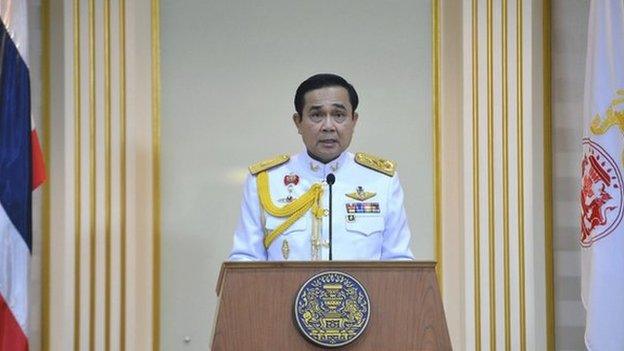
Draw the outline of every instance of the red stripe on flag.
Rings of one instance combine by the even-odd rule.
[[[0,294],[0,351],[28,351],[28,341],[24,333],[14,317],[9,307],[6,303],[3,296]]]
[[[31,130],[31,137],[32,171],[32,189],[36,189],[40,185],[46,180],[46,176],[45,165],[41,148],[36,130]]]

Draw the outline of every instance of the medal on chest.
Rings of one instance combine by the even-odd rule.
[[[288,195],[284,197],[277,200],[278,202],[283,203],[289,203],[296,199],[294,195],[294,191],[296,186],[300,183],[300,178],[297,174],[293,173],[292,173],[285,175],[283,179],[283,183],[286,188],[287,192],[288,190]]]

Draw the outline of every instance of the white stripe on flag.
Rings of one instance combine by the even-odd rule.
[[[28,277],[30,257],[30,253],[23,239],[7,215],[6,211],[0,203],[0,293],[4,298],[7,304],[12,311],[15,318],[26,335],[26,325],[28,313]]]
[[[28,35],[27,7],[29,3],[25,0],[0,0],[0,17],[6,27],[9,34],[13,40],[22,58],[26,63],[27,67],[29,64]]]

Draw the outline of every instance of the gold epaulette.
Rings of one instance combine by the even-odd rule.
[[[366,153],[358,152],[355,156],[355,161],[359,164],[363,166],[392,177],[395,172],[395,163],[392,161],[380,158]]]
[[[270,159],[264,160],[256,163],[248,167],[249,170],[252,175],[255,175],[261,172],[272,168],[281,165],[289,160],[289,155],[283,154]]]

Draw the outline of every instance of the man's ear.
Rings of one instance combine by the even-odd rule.
[[[301,134],[300,126],[302,119],[302,118],[298,113],[294,113],[292,117],[293,119],[293,121],[297,129],[299,134]]]
[[[355,125],[357,121],[359,117],[359,116],[357,112],[354,112],[353,115],[353,121]]]
[[[293,121],[295,124],[295,126],[299,132],[299,134],[301,134],[301,130],[299,128],[300,124],[301,126],[301,122],[302,118],[300,114],[296,112],[293,115]]]

